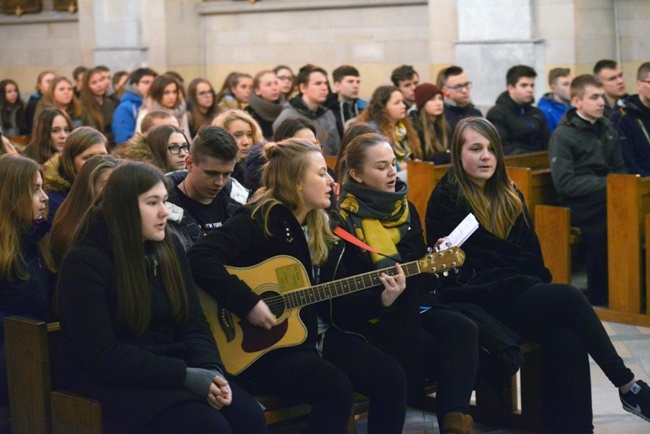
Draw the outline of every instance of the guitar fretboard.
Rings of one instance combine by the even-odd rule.
[[[382,284],[380,278],[380,274],[395,275],[396,271],[395,266],[373,271],[351,277],[316,285],[308,288],[304,288],[287,292],[282,295],[287,308],[297,308],[345,295]],[[400,264],[406,277],[421,273],[417,260],[404,264]]]

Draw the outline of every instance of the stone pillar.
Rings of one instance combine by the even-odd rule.
[[[545,88],[545,61],[543,40],[535,38],[536,32],[531,0],[458,0],[458,39],[456,43],[456,63],[464,68],[474,85],[472,92],[473,102],[485,113],[488,108],[493,106],[499,94],[506,90],[506,72],[512,65],[525,64],[534,68],[538,73],[536,84],[536,98],[541,97]]]

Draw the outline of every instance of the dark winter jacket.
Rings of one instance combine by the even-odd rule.
[[[482,112],[472,105],[462,107],[455,104],[446,99],[445,100],[444,111],[443,113],[449,125],[450,129],[450,133],[452,136],[457,125],[460,120],[469,117],[483,117]]]
[[[316,128],[316,135],[321,145],[326,156],[337,156],[340,145],[340,139],[336,123],[336,119],[333,112],[324,106],[319,106],[315,113],[309,109],[300,95],[298,95],[285,103],[283,111],[273,123],[274,132],[283,120],[290,117],[299,117],[306,118],[312,122]]]
[[[184,388],[187,366],[224,372],[217,347],[202,310],[186,257],[180,243],[174,243],[188,297],[188,320],[178,323],[172,320],[170,306],[156,259],[151,252],[146,254],[148,281],[142,283],[151,289],[151,323],[143,333],[136,335],[117,322],[116,271],[109,233],[101,217],[92,221],[87,234],[72,247],[63,262],[59,276],[61,334],[57,357],[57,370],[60,387],[101,401],[105,432],[138,432],[138,427],[150,423],[153,417],[173,405],[192,400],[203,400]]]
[[[650,176],[650,108],[643,104],[638,95],[633,95],[619,101],[619,105],[614,111],[610,119],[618,135],[626,167],[629,173],[639,174],[642,176]]]
[[[358,98],[351,102],[341,102],[338,97],[338,93],[330,93],[327,98],[324,105],[334,113],[340,138],[342,138],[345,131],[345,123],[351,119],[359,116],[362,111],[367,107],[368,103],[367,101]]]
[[[553,132],[556,128],[565,112],[572,107],[571,105],[558,102],[555,100],[552,93],[547,93],[538,101],[537,108],[541,110],[545,117],[550,132]]]
[[[579,198],[600,192],[606,191],[606,178],[608,173],[626,173],[618,137],[609,120],[602,117],[592,124],[578,115],[576,109],[572,108],[565,115],[557,128],[552,134],[549,146],[549,163],[554,185],[559,199]]]
[[[497,128],[503,145],[504,153],[508,155],[519,154],[547,150],[550,133],[543,112],[530,104],[522,106],[515,103],[506,91],[499,96],[494,107],[489,110],[486,117]]]
[[[21,268],[28,277],[27,281],[16,278],[0,280],[0,321],[4,322],[6,316],[17,315],[45,321],[50,320],[50,303],[54,280],[52,275],[46,267],[39,248],[39,244],[50,228],[50,223],[44,220],[34,224],[31,232],[21,238],[21,242],[23,257]],[[4,337],[3,326],[0,324],[0,345],[4,345]]]
[[[500,239],[481,226],[476,230],[461,247],[466,255],[465,262],[457,276],[441,280],[441,292],[443,300],[447,302],[465,302],[477,304],[487,311],[493,313],[506,306],[521,292],[536,283],[550,283],[552,276],[544,264],[538,239],[533,229],[530,216],[526,208],[523,213],[519,216],[506,239]],[[426,215],[426,231],[428,245],[434,245],[437,240],[450,234],[454,229],[472,210],[468,203],[459,198],[459,188],[454,180],[454,172],[451,168],[437,185],[429,200]]]

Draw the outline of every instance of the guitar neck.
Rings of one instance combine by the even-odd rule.
[[[396,270],[394,266],[350,277],[287,292],[282,295],[287,308],[297,308],[305,306],[359,291],[382,284],[380,278],[380,274],[396,275]],[[418,261],[414,261],[403,264],[400,264],[406,277],[412,276],[421,273]]]

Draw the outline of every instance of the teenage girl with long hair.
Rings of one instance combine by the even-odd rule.
[[[97,155],[90,158],[83,166],[76,177],[76,181],[73,185],[68,195],[61,205],[52,222],[52,228],[50,236],[50,243],[54,267],[58,269],[65,254],[72,244],[74,236],[82,222],[86,213],[103,190],[105,184],[112,171],[118,165],[118,160],[111,155]]]
[[[278,255],[293,256],[301,263],[309,277],[309,281],[296,284],[300,287],[329,281],[344,273],[338,266],[342,245],[331,231],[328,217],[324,210],[329,207],[333,184],[319,146],[303,141],[291,139],[278,143],[268,143],[265,148],[267,163],[264,169],[263,185],[252,202],[242,208],[222,226],[209,233],[190,248],[188,252],[195,281],[220,303],[238,316],[251,327],[270,329],[276,325],[277,318],[268,305],[242,280],[228,273],[224,265],[241,267],[254,265]],[[300,345],[270,350],[242,371],[240,376],[257,384],[260,392],[288,397],[312,405],[308,433],[345,434],[355,390],[370,398],[368,429],[370,433],[401,433],[405,415],[406,395],[404,373],[398,364],[357,335],[343,332],[330,320],[330,300],[303,307],[300,316],[306,327],[306,340]],[[398,265],[396,276],[381,275],[388,301],[404,287],[404,275]]]
[[[37,106],[34,118],[35,127],[41,112],[46,109],[55,108],[59,109],[67,113],[72,123],[75,128],[83,125],[82,116],[82,108],[77,98],[74,94],[72,82],[67,78],[62,76],[58,76],[53,78],[47,90],[39,102]]]
[[[172,433],[264,433],[266,425],[260,405],[235,384],[228,381],[219,353],[204,316],[183,248],[166,227],[168,213],[164,203],[167,196],[164,174],[149,164],[128,162],[119,166],[111,173],[98,206],[87,215],[74,244],[65,257],[60,268],[56,299],[60,316],[61,332],[56,363],[59,387],[97,400],[101,403],[104,433],[134,433],[149,432]]]
[[[70,133],[60,154],[55,155],[43,164],[44,180],[45,189],[50,199],[49,208],[49,220],[52,220],[62,203],[69,193],[75,181],[77,175],[85,163],[92,157],[96,155],[104,155],[108,153],[108,141],[99,131],[89,127],[79,127]]]
[[[8,79],[0,81],[0,129],[3,135],[9,137],[25,135],[29,133],[27,126],[25,114],[25,106],[21,99],[19,89],[17,84],[14,80]]]
[[[90,70],[85,73],[80,94],[80,102],[82,107],[83,119],[83,124],[96,129],[102,133],[107,139],[110,146],[114,146],[113,134],[111,129],[113,113],[116,107],[115,101],[106,94],[110,85],[110,81],[106,76],[105,68],[99,67]]]
[[[35,121],[35,127],[30,142],[23,151],[23,155],[34,160],[39,164],[43,164],[55,155],[62,152],[66,139],[73,129],[72,123],[66,112],[59,109],[46,109],[41,112],[39,116]]]
[[[366,109],[359,116],[358,121],[370,123],[382,134],[387,138],[394,150],[398,163],[402,164],[411,159],[422,159],[422,152],[419,139],[407,115],[402,94],[395,86],[380,86],[374,91]]]
[[[637,379],[618,354],[598,317],[584,295],[575,286],[550,283],[552,278],[544,263],[540,246],[522,195],[507,176],[502,145],[497,129],[485,118],[471,117],[459,121],[451,143],[452,168],[437,185],[430,198],[426,215],[426,233],[430,246],[448,234],[471,212],[481,225],[462,246],[467,258],[457,277],[442,280],[440,291],[443,301],[476,304],[522,337],[538,343],[542,346],[542,416],[549,433],[593,433],[589,355],[599,365],[609,379],[618,389],[624,409],[650,420],[650,387]]]
[[[181,83],[172,74],[163,74],[154,79],[139,111],[136,123],[136,132],[141,133],[141,122],[147,114],[153,111],[167,111],[173,114],[177,120],[185,136],[189,137],[190,133],[187,108]]]
[[[191,136],[194,137],[202,126],[209,125],[215,117],[220,111],[215,95],[214,89],[209,81],[203,78],[196,78],[190,82],[188,87],[189,121]]]
[[[450,128],[443,113],[444,109],[444,101],[443,92],[436,86],[430,83],[424,83],[417,86],[414,92],[417,110],[417,114],[414,120],[414,127],[418,134],[420,140],[422,151],[422,159],[425,161],[431,161],[437,164],[449,164],[451,159],[450,157],[449,142]]]
[[[216,97],[217,103],[222,109],[243,109],[248,103],[248,97],[251,91],[253,83],[253,80],[249,73],[231,72],[226,78],[221,88]]]
[[[32,160],[21,156],[3,155],[0,159],[0,233],[0,319],[13,315],[27,316],[34,319],[46,321],[50,318],[51,288],[54,284],[51,256],[43,240],[50,227],[47,221],[47,212],[48,198],[43,189],[42,177],[38,165]],[[0,406],[8,406],[8,390],[4,341],[4,333],[0,333]],[[4,324],[0,324],[1,331]]]
[[[182,130],[172,125],[160,125],[149,130],[146,135],[139,134],[131,140],[129,148],[124,159],[135,161],[144,161],[154,165],[165,173],[178,170],[182,170],[186,168],[185,158],[189,155],[190,147],[189,141]]]

